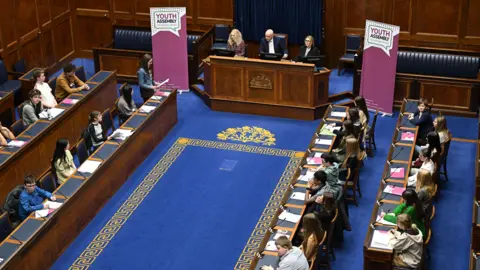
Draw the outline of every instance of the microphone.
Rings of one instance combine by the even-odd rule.
[[[386,183],[385,179],[386,180],[392,176],[394,172],[391,172],[388,176],[383,179],[382,178],[382,183],[385,184],[386,184]],[[387,159],[387,163],[389,164],[389,169],[391,170],[390,166],[391,166],[390,160],[389,162]]]
[[[63,194],[60,190],[59,188],[58,190],[55,191],[57,192],[61,195],[67,199],[69,199],[69,197]]]

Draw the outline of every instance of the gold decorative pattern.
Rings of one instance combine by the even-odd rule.
[[[202,147],[245,152],[266,155],[286,157],[290,158],[289,162],[286,167],[260,218],[237,263],[235,269],[247,269],[255,255],[266,231],[280,204],[280,202],[297,168],[300,164],[302,152],[280,149],[221,142],[183,138],[179,138],[170,148],[167,152],[115,213],[69,268],[71,270],[84,270],[89,268],[127,221],[134,212],[172,165],[184,150],[188,146]]]
[[[261,74],[251,78],[251,79],[249,84],[251,89],[252,88],[265,89],[271,90],[273,89],[273,85],[271,80],[270,77],[265,74]]]
[[[267,130],[259,127],[253,126],[252,127],[248,126],[242,126],[244,127],[229,128],[222,132],[217,134],[217,139],[225,141],[228,140],[237,141],[245,143],[249,142],[258,143],[269,146],[274,145],[276,140],[274,134]]]

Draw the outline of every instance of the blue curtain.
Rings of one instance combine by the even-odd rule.
[[[310,35],[314,36],[316,45],[320,45],[322,34],[322,20],[323,0],[235,0],[234,21],[235,27],[241,31],[244,39],[250,41],[258,41],[263,37],[266,30],[270,28],[276,33],[281,33],[288,34],[288,42],[291,44],[303,44],[306,36]]]

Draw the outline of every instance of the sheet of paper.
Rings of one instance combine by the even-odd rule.
[[[322,164],[322,159],[319,157],[308,157],[307,160],[307,164],[311,165],[315,165],[319,164],[318,165]]]
[[[336,135],[332,132],[333,131],[329,129],[327,125],[324,125],[321,130],[320,133],[322,135],[328,135],[332,136]]]
[[[40,210],[36,210],[35,212],[35,216],[36,218],[47,217],[50,213],[54,212],[55,209],[42,209]]]
[[[307,182],[311,179],[313,178],[315,171],[307,171],[307,173],[306,174],[299,177],[298,180],[301,181]]]
[[[68,98],[66,100],[65,98],[62,102],[62,103],[69,104],[75,104],[80,100],[76,99],[72,99]]]
[[[297,215],[289,212],[287,211],[283,211],[279,216],[279,220],[285,220],[289,222],[296,223],[298,223],[301,218],[301,215]]]
[[[403,178],[405,175],[405,169],[403,168],[391,168],[390,173],[391,173],[391,177],[398,178]]]
[[[396,226],[396,224],[388,221],[386,220],[382,217],[381,218],[379,214],[377,217],[377,218],[376,222],[379,223],[386,225]],[[393,213],[388,213],[385,215],[393,215]]]
[[[277,251],[276,244],[275,246],[275,241],[268,241],[266,246],[265,249],[267,251]]]
[[[329,145],[328,146],[332,144],[332,140],[330,139],[316,139],[315,144],[325,145]]]
[[[331,116],[336,117],[346,117],[346,112],[331,112]]]
[[[411,132],[404,132],[403,134],[402,132],[401,139],[401,140],[406,141],[414,141],[414,138],[415,134]]]
[[[51,118],[54,118],[66,110],[64,109],[56,108],[53,108],[49,109],[49,110]]]
[[[47,204],[49,207],[49,209],[58,209],[61,205],[62,207],[63,203],[52,201],[48,201],[44,204]]]
[[[314,157],[317,158],[321,158],[323,154],[323,152],[314,152]]]
[[[99,167],[102,162],[98,161],[87,160],[77,169],[79,172],[86,173],[92,173]]]
[[[392,185],[387,185],[384,190],[385,193],[388,193],[396,195],[401,196],[405,189],[404,187],[399,187]]]
[[[162,100],[163,97],[161,96],[157,96],[155,95],[150,98],[153,100]]]
[[[277,230],[275,236],[273,238],[274,240],[278,239],[281,236],[285,236],[289,238],[290,236],[290,232],[285,230]]]
[[[292,199],[299,200],[303,200],[301,201],[305,200],[305,193],[301,192],[293,192],[292,196],[291,197]]]
[[[17,140],[13,140],[11,141],[6,145],[13,147],[21,147],[27,143],[28,142]]]
[[[341,126],[336,126],[331,129],[336,130],[337,130],[337,131],[341,129]]]
[[[170,92],[158,91],[153,95],[158,96],[168,97],[170,94]]]
[[[124,140],[133,134],[133,130],[122,129],[120,128],[114,131],[112,135],[113,138],[116,139]]]
[[[392,248],[389,248],[388,244],[389,240],[388,231],[374,230],[373,233],[372,238],[371,247],[375,248],[388,249],[390,250]]]
[[[149,113],[157,108],[155,106],[143,105],[139,110],[140,112]]]

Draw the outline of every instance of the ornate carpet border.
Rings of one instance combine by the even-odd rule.
[[[180,155],[187,146],[194,146],[252,153],[275,156],[290,157],[290,161],[287,165],[254,230],[236,265],[235,269],[245,269],[244,265],[252,259],[257,249],[254,248],[255,244],[260,243],[277,208],[280,200],[304,153],[290,150],[231,143],[203,140],[184,138],[179,138],[170,148],[128,198],[120,207],[69,268],[72,270],[84,270],[89,268],[123,226],[137,208]]]

